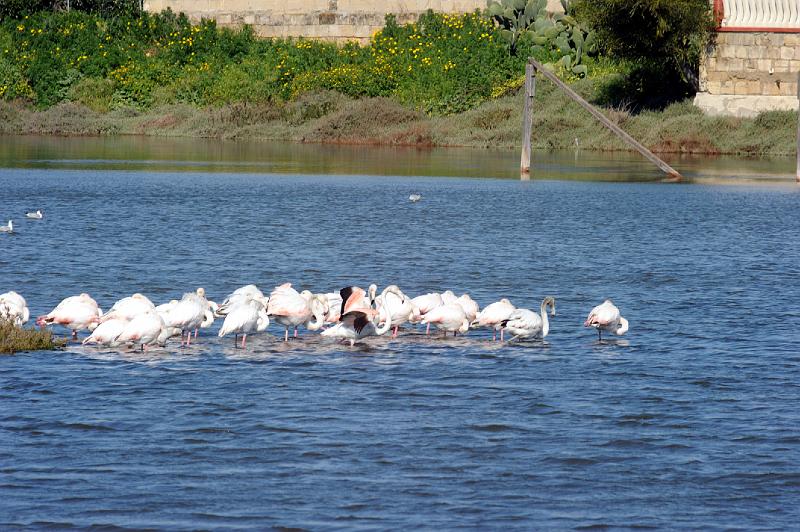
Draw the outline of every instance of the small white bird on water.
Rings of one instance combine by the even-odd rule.
[[[421,200],[422,199],[422,195],[418,193],[413,193],[408,198],[410,202],[415,203]]]
[[[13,233],[13,224],[12,220],[9,220],[7,225],[3,226],[0,226],[0,233]]]
[[[41,210],[37,210],[34,212],[26,212],[25,214],[26,218],[33,219],[43,219],[43,214]]]
[[[619,336],[624,335],[628,330],[629,325],[627,320],[621,316],[619,310],[610,299],[606,299],[602,304],[595,307],[591,310],[584,324],[585,327],[593,327],[597,329],[599,340],[602,340],[602,330],[611,332]]]

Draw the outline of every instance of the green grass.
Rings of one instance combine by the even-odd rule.
[[[55,349],[63,347],[66,343],[65,341],[54,337],[51,331],[44,329],[25,328],[18,326],[7,320],[0,320],[0,354],[11,354],[24,351],[49,350]]]

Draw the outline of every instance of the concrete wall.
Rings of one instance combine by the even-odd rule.
[[[765,110],[798,109],[798,74],[800,70],[800,33],[744,32],[719,32],[716,37],[716,45],[709,50],[700,69],[701,91],[694,102],[708,113],[741,116],[753,116]]]
[[[387,13],[396,13],[399,23],[414,22],[419,14],[431,8],[435,11],[452,13],[469,12],[486,7],[486,0],[273,0],[144,0],[145,10],[160,11],[169,7],[176,12],[185,12],[191,19],[213,18],[222,26],[252,25],[259,35],[265,37],[305,37],[339,41],[357,40],[365,43],[372,34],[383,26],[384,18]],[[560,9],[559,0],[548,0],[552,9]]]

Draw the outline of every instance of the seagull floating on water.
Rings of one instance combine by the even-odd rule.
[[[0,233],[13,233],[13,225],[12,220],[9,220],[7,225],[1,226],[0,227]]]
[[[41,210],[37,210],[34,212],[26,212],[25,214],[26,218],[33,219],[43,219],[43,214]]]
[[[422,199],[422,195],[418,193],[413,193],[415,194],[411,194],[408,199],[409,199],[410,202],[415,203],[421,200]]]

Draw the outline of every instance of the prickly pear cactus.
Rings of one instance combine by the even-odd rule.
[[[597,52],[594,34],[581,26],[572,14],[569,0],[561,0],[564,13],[549,14],[546,9],[547,0],[487,0],[487,14],[494,19],[501,28],[500,34],[507,44],[511,55],[517,55],[523,36],[534,54],[554,58],[548,65],[553,68],[561,68],[576,76],[584,76],[588,70],[584,62],[586,55]]]

